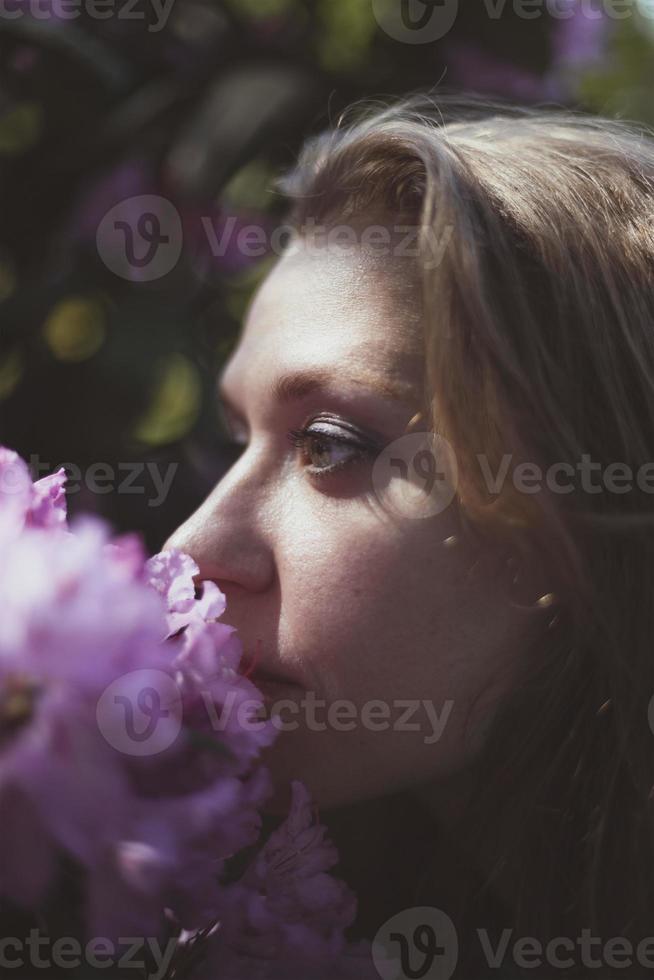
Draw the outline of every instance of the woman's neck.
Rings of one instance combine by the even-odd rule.
[[[352,888],[358,898],[358,914],[352,938],[372,938],[383,923],[397,912],[421,905],[436,906],[456,919],[468,915],[470,895],[478,892],[488,865],[488,856],[477,854],[464,837],[462,819],[467,795],[460,786],[458,792],[424,788],[359,803],[322,813],[321,817],[339,851],[340,861],[334,872]],[[490,914],[490,904],[500,909],[503,890],[485,900],[484,914]]]
[[[355,892],[358,902],[358,916],[352,932],[358,938],[373,938],[380,926],[397,911],[415,904],[417,880],[425,851],[433,844],[434,828],[425,809],[411,804],[404,796],[397,795],[362,802],[320,814],[339,853],[339,863],[334,870],[335,875],[343,879]]]

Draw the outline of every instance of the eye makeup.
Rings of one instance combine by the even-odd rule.
[[[292,429],[287,433],[290,443],[300,450],[302,460],[312,475],[321,476],[336,472],[355,463],[372,459],[381,449],[381,441],[360,429],[347,420],[326,414],[322,414],[313,418],[299,429]]]

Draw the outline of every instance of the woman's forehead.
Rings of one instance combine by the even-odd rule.
[[[377,257],[358,246],[343,248],[332,246],[316,247],[300,242],[292,251],[283,255],[260,286],[249,308],[245,321],[242,342],[247,345],[274,346],[278,344],[295,347],[309,345],[314,351],[317,345],[344,353],[367,348],[370,357],[422,351],[424,346],[418,302],[419,291],[400,276],[392,257]]]
[[[227,394],[273,388],[281,378],[305,376],[320,381],[325,388],[374,389],[386,397],[414,401],[421,396],[424,366],[424,347],[420,323],[394,299],[384,278],[362,270],[356,258],[332,253],[320,255],[305,251],[281,259],[258,290],[247,314],[242,335],[222,374],[222,382]]]

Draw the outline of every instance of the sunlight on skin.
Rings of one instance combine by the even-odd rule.
[[[432,782],[462,771],[475,748],[482,723],[507,678],[528,626],[524,612],[508,608],[504,579],[497,573],[499,556],[462,535],[455,504],[430,519],[399,519],[380,506],[370,482],[374,455],[402,434],[421,405],[423,357],[419,319],[408,305],[407,281],[400,268],[360,251],[300,247],[282,257],[259,289],[249,309],[242,336],[219,381],[228,423],[244,451],[198,510],[166,542],[191,554],[201,568],[201,577],[215,580],[227,596],[226,620],[237,627],[247,652],[258,650],[258,668],[285,681],[270,685],[270,694],[298,704],[309,691],[328,703],[345,698],[355,706],[353,730],[310,730],[306,710],[282,718],[301,722],[299,729],[282,733],[267,757],[279,790],[275,805],[285,806],[285,786],[292,777],[304,780],[321,807],[336,806]],[[314,450],[292,446],[287,431],[316,425],[323,437],[317,472]],[[341,442],[325,445],[325,424],[329,433],[362,433],[374,446],[362,455]],[[387,724],[361,724],[363,705],[377,698],[390,706]],[[398,702],[430,703],[431,717],[423,704],[409,720],[415,731],[392,730],[401,713]],[[435,741],[434,716],[447,723]],[[330,472],[324,469],[334,460],[344,464]],[[311,716],[325,723],[326,709]],[[473,565],[483,573],[470,576]]]

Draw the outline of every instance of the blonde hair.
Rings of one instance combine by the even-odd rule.
[[[584,453],[603,466],[619,461],[635,468],[654,462],[654,140],[637,126],[556,110],[522,109],[471,101],[457,103],[425,92],[391,105],[365,103],[344,115],[333,129],[307,142],[296,167],[280,184],[292,201],[292,221],[300,230],[307,222],[378,213],[411,214],[419,229],[417,267],[422,297],[426,366],[425,404],[432,426],[455,447],[460,475],[459,502],[472,524],[507,539],[530,561],[539,560],[555,582],[559,607],[555,630],[546,630],[524,655],[523,681],[509,695],[480,760],[476,813],[484,812],[480,833],[493,842],[498,867],[509,869],[516,884],[511,924],[523,934],[576,936],[586,926],[605,936],[654,936],[654,840],[651,793],[654,782],[654,733],[648,726],[648,704],[654,692],[654,511],[651,494],[639,488],[628,493],[518,493],[511,479],[492,497],[481,478],[478,457],[482,453],[495,472],[507,453],[513,468],[522,462],[576,465]],[[431,262],[433,240],[448,240],[438,264]]]

